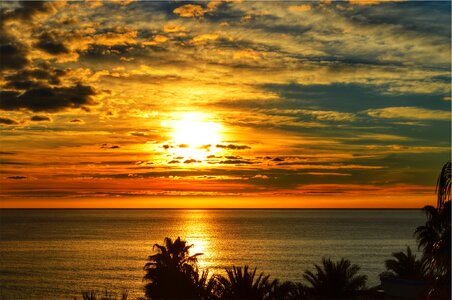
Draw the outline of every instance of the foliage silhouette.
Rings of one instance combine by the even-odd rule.
[[[193,255],[189,256],[189,249],[194,245],[188,245],[186,241],[182,241],[179,236],[173,243],[172,239],[168,237],[164,239],[164,245],[155,244],[154,249],[157,253],[148,257],[148,263],[145,264],[144,269],[146,273],[143,279],[148,282],[144,288],[146,297],[152,299],[195,299],[199,297],[199,289],[197,285],[197,280],[199,283],[199,277],[197,263],[197,257],[202,253],[197,253]]]
[[[272,287],[271,291],[269,295],[269,299],[282,300],[301,300],[308,299],[309,295],[308,290],[302,283],[294,283],[290,281],[286,281],[281,284],[277,279]]]
[[[257,267],[253,271],[249,270],[249,266],[245,265],[243,268],[234,266],[230,269],[226,269],[227,276],[220,276],[219,281],[221,288],[220,292],[222,299],[269,299],[274,288],[277,283],[275,280],[270,282],[269,279],[270,275],[266,275],[261,272],[256,278]]]
[[[337,262],[324,258],[322,261],[322,266],[315,264],[316,272],[306,271],[303,276],[310,284],[312,286],[308,286],[308,290],[313,297],[317,299],[348,299],[356,297],[359,291],[364,289],[367,281],[367,276],[358,274],[360,267],[354,263],[353,266],[349,260],[343,259]]]
[[[115,300],[118,299],[111,294],[111,293],[106,290],[105,289],[105,293],[102,296],[97,294],[97,292],[93,290],[89,291],[86,291],[82,292],[82,296],[83,300]],[[123,292],[121,295],[120,300],[127,300],[128,298],[128,294],[127,292]]]
[[[451,163],[449,160],[443,167],[439,176],[437,180],[436,190],[437,196],[437,208],[440,209],[443,207],[446,202],[451,200]]]
[[[427,206],[423,208],[427,218],[425,225],[417,227],[414,234],[417,240],[419,249],[422,249],[426,260],[430,275],[434,279],[434,283],[429,294],[431,298],[446,298],[450,299],[451,293],[451,223],[451,162],[449,161],[444,165],[438,178],[436,190],[437,194],[437,207]]]
[[[219,289],[220,289],[218,280],[218,276],[216,275],[209,276],[209,270],[205,270],[200,273],[198,272],[195,277],[195,285],[197,289],[197,299],[218,299]]]
[[[395,258],[393,259],[389,259],[385,261],[385,265],[388,272],[385,272],[384,274],[399,278],[408,279],[418,280],[425,279],[427,275],[426,267],[424,259],[416,259],[416,255],[413,254],[409,246],[407,246],[406,252],[396,252],[391,255]]]

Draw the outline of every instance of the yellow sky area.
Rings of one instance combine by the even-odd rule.
[[[213,209],[218,208],[371,208],[375,209],[380,208],[421,208],[426,205],[435,205],[436,201],[434,194],[407,194],[405,195],[377,195],[367,196],[363,195],[343,196],[306,195],[302,196],[212,196],[208,197],[204,196],[166,196],[144,197],[122,197],[110,198],[106,197],[84,198],[73,198],[63,199],[59,198],[49,199],[24,198],[16,199],[8,199],[0,201],[0,207],[4,209],[9,208],[148,208],[152,209],[157,208],[185,208],[194,209],[209,208]]]

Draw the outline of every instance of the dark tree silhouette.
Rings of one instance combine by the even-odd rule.
[[[182,241],[179,236],[173,243],[172,239],[167,237],[164,241],[164,245],[155,244],[154,249],[157,253],[148,257],[148,262],[144,267],[145,273],[144,280],[148,282],[145,286],[145,296],[150,299],[195,299],[199,297],[199,289],[197,285],[199,278],[197,263],[197,257],[202,253],[197,253],[193,255],[189,256],[189,249],[194,245],[187,245],[187,241]]]
[[[286,281],[280,284],[278,280],[275,280],[271,288],[271,291],[269,295],[269,299],[280,300],[304,300],[309,298],[308,290],[306,286],[301,283],[294,283],[290,281]]]
[[[217,299],[219,298],[220,288],[217,275],[213,275],[209,276],[209,270],[205,270],[201,273],[197,273],[195,277],[195,285],[197,289],[197,293],[198,299]]]
[[[416,255],[413,254],[409,246],[407,246],[406,252],[396,252],[391,255],[395,258],[393,259],[389,259],[385,261],[385,265],[388,272],[385,274],[405,279],[412,279],[417,280],[426,278],[426,271],[425,260],[421,259],[416,259]]]
[[[442,275],[450,272],[451,266],[450,267],[451,259],[450,253],[451,249],[450,245],[451,241],[451,201],[446,201],[441,209],[438,209],[431,206],[425,206],[423,209],[426,214],[427,218],[425,225],[417,227],[415,234],[420,249],[422,249],[425,256],[430,267],[430,270],[433,274]]]
[[[450,298],[451,262],[451,162],[449,161],[443,167],[437,181],[436,191],[437,193],[437,207],[430,206],[426,206],[422,209],[426,214],[427,220],[425,225],[417,227],[414,234],[417,240],[419,249],[422,249],[429,269],[430,274],[434,279],[434,285],[430,292],[430,297],[445,297]]]
[[[439,209],[443,208],[443,207],[446,202],[451,200],[451,163],[449,160],[443,167],[439,176],[437,180],[436,190],[437,196],[437,208]]]
[[[269,282],[269,275],[261,273],[256,277],[257,267],[253,271],[249,270],[249,266],[245,265],[243,268],[233,266],[232,269],[226,269],[227,276],[223,276],[219,277],[219,282],[221,286],[221,299],[269,299],[274,286],[278,282],[276,281]]]
[[[303,276],[310,284],[308,288],[313,297],[317,299],[349,299],[355,297],[359,291],[364,289],[367,281],[367,276],[358,274],[360,267],[354,263],[353,266],[349,260],[342,259],[336,263],[328,259],[322,259],[322,266],[315,264],[316,272],[306,271]]]

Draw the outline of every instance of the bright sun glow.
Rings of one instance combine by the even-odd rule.
[[[212,155],[217,152],[216,145],[221,143],[222,137],[221,135],[222,127],[219,123],[211,121],[212,117],[211,115],[204,113],[184,113],[176,120],[172,120],[161,123],[164,127],[169,127],[171,131],[170,135],[172,139],[170,142],[170,147],[168,150],[175,157],[186,159],[204,160],[208,155]]]

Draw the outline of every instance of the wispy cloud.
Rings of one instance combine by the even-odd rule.
[[[372,117],[380,118],[395,119],[400,119],[423,120],[434,120],[451,121],[451,115],[450,111],[434,110],[427,109],[416,107],[386,107],[388,108],[376,109],[368,110],[368,115]]]

